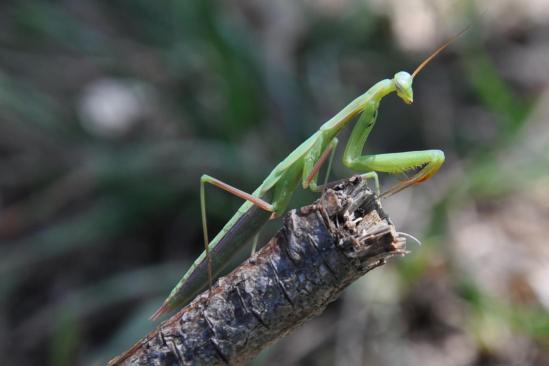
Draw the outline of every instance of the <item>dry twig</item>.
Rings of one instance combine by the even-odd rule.
[[[264,248],[214,285],[209,296],[207,290],[119,357],[112,360],[108,365],[239,365],[254,357],[264,348],[314,316],[319,315],[329,303],[335,300],[344,288],[370,270],[382,264],[392,256],[405,254],[405,239],[398,235],[389,219],[382,210],[378,200],[359,177],[353,177],[326,190],[323,198],[314,204],[288,213],[285,217],[283,227]]]

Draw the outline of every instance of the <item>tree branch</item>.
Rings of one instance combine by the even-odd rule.
[[[206,291],[119,357],[112,360],[108,365],[238,365],[250,360],[264,348],[311,318],[320,314],[330,302],[334,301],[349,284],[370,270],[385,263],[392,256],[405,254],[405,239],[398,236],[390,220],[382,210],[379,202],[360,177],[354,177],[327,189],[322,198],[313,204],[290,212],[285,216],[284,225],[275,237],[255,255],[244,262],[230,274],[218,280],[210,294]]]

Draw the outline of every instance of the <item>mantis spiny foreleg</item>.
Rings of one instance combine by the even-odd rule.
[[[339,141],[337,137],[333,137],[333,138],[319,157],[317,157],[318,153],[312,152],[306,161],[303,171],[303,188],[309,188],[312,192],[317,192],[321,191],[322,187],[317,185],[319,171],[324,164],[328,159],[328,165],[323,186],[325,186],[328,181],[335,152]],[[313,162],[316,160],[315,165],[307,164],[307,160]]]
[[[444,161],[444,153],[439,150],[429,150],[369,155],[362,155],[366,141],[376,121],[379,101],[372,100],[367,106],[353,129],[343,156],[343,164],[353,170],[361,172],[373,172],[402,173],[417,168],[421,167],[420,171],[410,178],[405,180],[393,187],[383,194],[384,196],[396,193],[409,186],[420,183],[430,178],[440,167]]]

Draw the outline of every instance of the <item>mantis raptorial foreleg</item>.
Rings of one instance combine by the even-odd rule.
[[[209,183],[234,195],[250,202],[262,209],[269,212],[274,212],[273,205],[261,199],[234,187],[208,175],[202,175],[200,182],[201,217],[202,221],[205,250],[208,263],[208,280],[210,289],[211,289],[213,276],[212,271],[212,262],[209,250],[209,242],[207,224],[207,220],[205,196],[205,183]],[[255,246],[258,242],[256,241],[254,243],[253,251],[255,251]],[[257,240],[257,234],[256,236],[255,240]]]
[[[308,188],[314,192],[321,192],[329,185],[328,181],[332,163],[338,142],[337,136],[334,138],[327,147],[311,170],[309,174],[304,181],[303,188]],[[369,171],[369,172],[360,174],[361,178],[365,180],[372,179],[374,180],[374,186],[376,195],[380,196],[380,187],[378,175],[375,171]],[[323,185],[317,185],[318,174],[322,166],[328,158],[329,155],[328,165]]]
[[[305,164],[303,172],[303,188],[308,188],[314,192],[318,192],[322,190],[322,187],[326,185],[328,181],[334,156],[335,156],[336,148],[339,141],[337,137],[334,137],[330,142],[322,153],[318,158],[316,162],[312,167]],[[317,183],[320,169],[324,164],[328,159],[328,166],[327,168],[323,186],[318,186]],[[314,160],[314,155],[311,160]]]
[[[328,181],[335,152],[338,142],[337,136],[333,138],[333,139],[319,158],[315,165],[310,169],[310,173],[305,177],[303,187],[309,189],[314,192],[321,192],[329,185]],[[370,179],[374,179],[375,194],[380,195],[380,188],[378,175],[374,170],[366,173],[360,174],[361,178],[365,180]],[[318,174],[322,166],[328,158],[329,155],[328,165],[323,185],[319,186],[317,184]],[[305,169],[303,173],[308,173]]]
[[[382,197],[386,197],[396,193],[408,187],[425,181],[435,174],[439,170],[445,159],[444,153],[440,150],[425,150],[421,151],[416,151],[374,155],[364,155],[364,161],[365,165],[380,172],[390,172],[388,173],[404,172],[415,168],[422,167],[415,175],[410,178],[404,180],[383,193]]]
[[[377,117],[379,102],[374,100],[369,103],[360,117],[352,132],[343,156],[343,161],[344,165],[353,170],[361,172],[371,172],[402,173],[417,168],[422,167],[423,168],[412,177],[398,184],[383,194],[385,195],[391,195],[409,186],[420,183],[430,178],[440,167],[444,161],[444,153],[439,150],[431,150],[381,154],[371,155],[362,155],[365,144]]]

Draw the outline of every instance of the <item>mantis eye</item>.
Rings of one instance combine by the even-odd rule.
[[[409,89],[411,89],[413,80],[411,75],[409,73],[405,72],[397,72],[399,73],[395,74],[394,79],[395,87],[400,91],[405,91]]]

